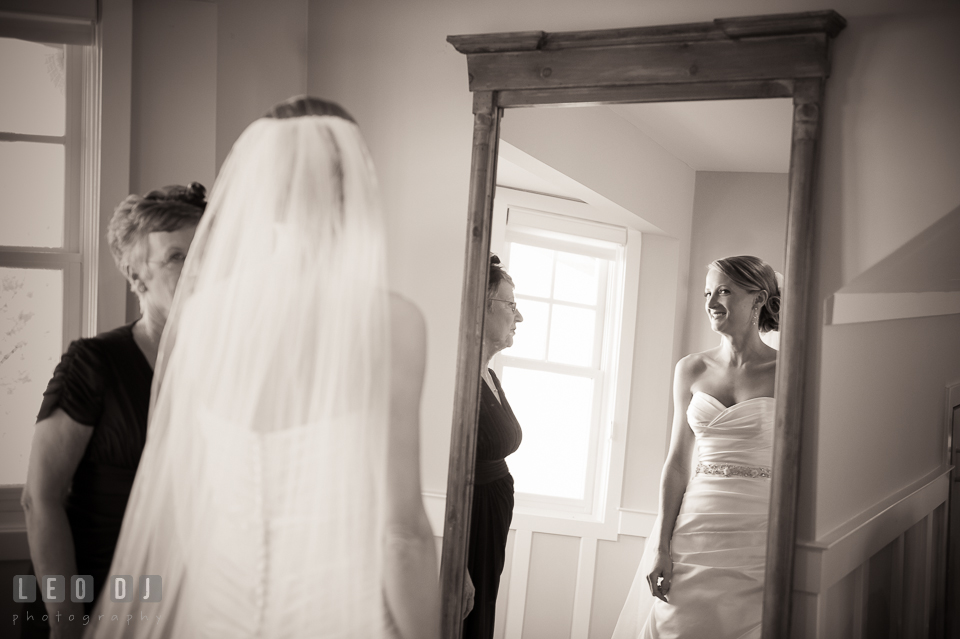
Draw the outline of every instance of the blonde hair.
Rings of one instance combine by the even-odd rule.
[[[715,269],[727,276],[736,284],[750,292],[766,291],[767,298],[760,310],[757,322],[760,332],[766,332],[779,330],[779,318],[781,303],[781,294],[774,269],[762,259],[754,256],[745,255],[727,257],[711,262],[707,267]]]

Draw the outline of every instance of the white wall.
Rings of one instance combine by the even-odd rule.
[[[808,345],[812,363],[804,431],[800,532],[806,538],[818,538],[929,471],[934,450],[942,445],[944,386],[960,379],[958,316],[822,327],[822,303],[832,293],[960,204],[960,120],[955,116],[960,97],[960,7],[948,11],[855,16],[835,44],[833,75],[827,89],[820,177],[820,233],[816,252],[819,269],[811,315],[822,334]],[[844,477],[843,490],[837,490],[839,477]]]
[[[216,133],[216,166],[218,170],[238,137],[247,126],[280,100],[307,92],[307,0],[272,0],[268,2],[252,0],[224,0],[218,3],[216,100],[217,104]]]
[[[131,191],[139,193],[170,184],[187,184],[198,181],[211,188],[215,174],[215,144],[217,116],[217,4],[192,0],[139,0],[134,2],[131,162]]]
[[[217,3],[200,0],[135,0],[129,4],[115,0],[105,6],[104,23],[132,3],[132,71],[130,133],[130,179],[128,193],[143,193],[167,184],[201,182],[210,191],[221,163],[242,131],[276,102],[306,92],[306,46],[307,0],[282,0],[268,4],[252,0],[231,0]],[[126,317],[129,322],[140,315],[135,295],[126,293]],[[101,299],[113,299],[123,279],[107,283]],[[112,211],[119,200],[102,203]],[[101,322],[101,330],[115,327]],[[114,125],[105,119],[105,127]]]
[[[788,178],[787,174],[765,173],[697,172],[690,254],[689,287],[683,353],[699,352],[717,346],[719,338],[710,328],[704,312],[703,288],[707,265],[717,259],[728,256],[750,254],[762,258],[778,272],[783,273],[788,189]]]
[[[101,112],[100,237],[98,262],[97,333],[122,325],[126,316],[126,282],[116,267],[106,240],[106,229],[116,206],[130,191],[130,159],[133,7],[131,0],[104,0],[101,4],[101,65],[102,83]]]

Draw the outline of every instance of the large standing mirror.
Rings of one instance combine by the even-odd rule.
[[[583,134],[604,129],[603,117],[630,124],[693,169],[712,143],[729,163],[699,171],[781,174],[784,193],[781,226],[785,250],[765,257],[784,274],[775,398],[774,443],[763,611],[763,637],[788,637],[789,630],[805,362],[815,177],[824,83],[829,74],[829,44],[846,23],[835,11],[716,20],[711,23],[563,33],[529,32],[448,37],[449,42],[466,55],[475,116],[466,259],[441,570],[444,637],[461,637],[481,383],[481,353],[490,248],[495,247],[513,273],[549,273],[570,283],[561,293],[531,290],[532,275],[515,292],[530,328],[523,353],[506,353],[497,366],[516,388],[533,389],[537,383],[528,361],[542,361],[544,374],[570,373],[563,396],[570,405],[549,407],[560,417],[589,402],[597,427],[574,442],[573,448],[587,450],[586,460],[550,487],[517,492],[542,493],[540,503],[527,504],[523,517],[536,519],[538,506],[566,511],[564,528],[587,544],[632,524],[643,529],[643,514],[616,512],[630,481],[658,481],[660,468],[630,468],[638,461],[623,452],[626,423],[640,419],[667,421],[671,367],[681,346],[676,338],[641,367],[634,358],[644,339],[637,323],[646,321],[650,346],[657,343],[656,331],[667,325],[671,331],[704,315],[699,304],[676,304],[677,286],[685,297],[703,273],[693,271],[698,249],[691,244],[685,250],[671,243],[670,204],[647,193],[647,205],[623,206],[630,182],[611,187],[621,198],[595,187],[630,167],[630,159],[610,152],[607,165],[586,162],[575,146],[576,135],[550,135],[551,130]],[[544,318],[565,315],[579,336],[585,321],[595,326],[580,340],[563,339],[568,350],[552,352]],[[533,433],[520,465],[542,467],[550,441]],[[602,389],[575,380],[578,369],[587,378],[606,361],[608,382]],[[576,589],[590,588],[594,563],[574,564]],[[643,313],[641,291],[659,296],[667,314]],[[621,394],[607,415],[598,410],[595,393]],[[568,622],[583,636],[590,612],[574,609]],[[656,407],[640,417],[643,380]],[[698,125],[745,142],[723,143],[723,136],[696,136]],[[661,458],[669,427],[662,422],[660,438],[650,442]],[[590,460],[599,459],[617,472],[603,475]],[[646,260],[663,259],[659,273],[651,264],[641,270],[641,253]],[[514,614],[504,636],[520,636]],[[531,543],[517,534],[508,553]],[[623,485],[605,485],[604,477],[616,476]],[[717,245],[709,259],[730,254]],[[622,329],[629,322],[616,344],[608,338]],[[730,122],[747,123],[742,135]],[[735,157],[756,168],[737,168]],[[788,129],[767,134],[764,125]],[[671,314],[686,307],[685,318]],[[545,110],[526,107],[570,107]]]

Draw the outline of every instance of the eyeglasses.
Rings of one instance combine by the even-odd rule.
[[[517,313],[517,306],[516,302],[495,298],[490,298],[491,301],[500,301],[506,304],[510,308],[512,312]]]
[[[177,252],[173,254],[165,260],[147,260],[147,263],[157,265],[161,268],[168,270],[182,269],[186,258],[185,254]]]

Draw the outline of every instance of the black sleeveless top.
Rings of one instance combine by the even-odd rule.
[[[119,534],[124,512],[145,442],[153,370],[134,340],[131,323],[97,336],[72,342],[56,368],[44,394],[37,420],[43,420],[59,408],[78,423],[92,427],[93,433],[74,475],[71,490],[65,502],[74,543],[78,574],[93,576],[95,589],[98,593],[106,579]]]
[[[521,427],[507,401],[499,380],[495,374],[489,370],[500,397],[500,402],[487,384],[481,380],[482,388],[480,402],[476,451],[476,464],[474,485],[482,485],[510,475],[504,458],[519,449],[522,438]]]

